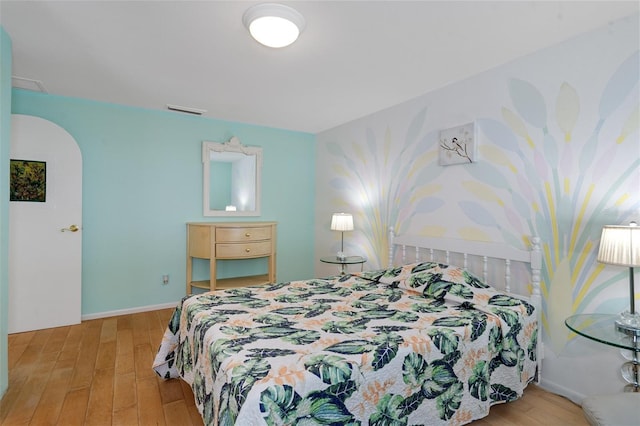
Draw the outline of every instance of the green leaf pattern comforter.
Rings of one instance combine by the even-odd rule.
[[[536,367],[537,324],[533,306],[495,290],[461,268],[426,262],[354,276],[350,275],[212,292],[184,298],[173,314],[152,367],[163,378],[181,377],[190,384],[205,425],[423,425],[464,424],[486,416],[491,405],[517,399],[534,376]]]

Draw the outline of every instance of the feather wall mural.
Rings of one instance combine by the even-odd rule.
[[[453,224],[442,221],[423,223],[425,213],[441,214],[454,205],[468,221],[464,226],[456,225],[455,231],[461,238],[490,240],[498,234],[509,245],[525,248],[531,235],[539,236],[544,244],[543,289],[543,317],[545,333],[554,352],[561,353],[570,335],[562,323],[568,315],[589,311],[615,312],[625,304],[606,296],[606,290],[626,277],[624,270],[608,278],[601,276],[604,267],[595,261],[602,225],[626,223],[639,213],[640,159],[638,96],[639,57],[637,52],[620,64],[602,90],[597,108],[581,104],[580,94],[570,81],[558,80],[551,88],[538,89],[537,84],[514,77],[503,82],[509,101],[502,106],[500,115],[479,117],[474,120],[479,130],[479,162],[466,166],[442,167],[437,164],[439,123],[429,122],[428,106],[416,111],[403,137],[388,124],[383,136],[367,127],[362,139],[348,143],[326,142],[332,169],[330,187],[337,196],[332,202],[335,209],[352,211],[361,231],[360,247],[370,259],[369,268],[384,266],[388,248],[387,229],[391,224],[400,233],[408,229],[413,221],[421,220],[420,233],[439,237],[451,232]],[[452,175],[459,179],[463,194],[446,194],[442,183]],[[633,155],[619,155],[621,146]]]
[[[445,202],[437,195],[441,188],[436,179],[442,174],[442,168],[437,165],[437,153],[430,144],[425,143],[425,137],[421,136],[426,118],[427,110],[423,109],[414,117],[403,139],[398,144],[388,128],[382,140],[378,140],[372,132],[367,132],[364,142],[354,142],[347,147],[333,141],[326,145],[328,152],[334,156],[332,169],[334,176],[329,185],[339,193],[349,194],[359,200],[358,208],[354,215],[354,219],[359,225],[365,240],[361,248],[373,264],[380,267],[386,266],[387,259],[379,253],[386,253],[388,245],[388,227],[392,225],[399,234],[405,231],[415,215],[432,212],[440,208]],[[348,203],[346,197],[337,204],[338,209],[353,210],[353,206]]]
[[[568,331],[562,324],[565,318],[575,313],[585,312],[587,306],[592,311],[604,311],[602,292],[614,282],[624,278],[624,271],[609,280],[595,284],[604,266],[595,262],[602,225],[628,223],[639,210],[640,202],[629,195],[634,186],[637,196],[640,165],[640,146],[637,136],[628,140],[627,135],[638,132],[638,103],[620,127],[616,141],[609,140],[601,135],[601,130],[615,111],[631,98],[638,86],[639,56],[637,52],[623,63],[613,75],[601,95],[598,122],[580,123],[580,101],[578,93],[566,82],[562,83],[555,99],[548,100],[530,83],[515,79],[508,82],[509,93],[515,112],[505,107],[501,110],[503,122],[483,121],[480,126],[491,143],[516,155],[523,165],[522,173],[515,171],[517,184],[512,192],[512,203],[518,214],[507,211],[513,230],[525,229],[528,233],[541,237],[543,243],[544,263],[542,284],[545,330],[556,353],[561,351],[569,335]],[[503,156],[494,162],[487,162],[486,168],[493,168],[493,172],[484,176],[485,183],[493,187],[503,186],[505,181]],[[611,170],[617,144],[636,144],[638,155],[629,157],[622,168],[618,162],[615,170]],[[572,134],[578,125],[592,129],[586,142],[573,141]],[[613,175],[613,184],[599,191],[600,197],[593,196],[599,181],[606,182],[605,174]],[[549,130],[553,119],[563,134],[554,134]],[[513,241],[514,236],[504,231],[505,241]],[[471,171],[475,179],[482,180],[484,175]],[[466,210],[483,208],[476,204]],[[476,216],[467,215],[471,221]]]

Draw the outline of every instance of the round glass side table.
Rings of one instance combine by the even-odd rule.
[[[627,361],[621,367],[622,376],[628,383],[625,387],[625,391],[640,392],[640,329],[633,328],[622,326],[616,322],[619,316],[611,314],[581,314],[568,317],[565,321],[565,325],[571,330],[582,336],[606,345],[617,347],[623,350],[621,352]],[[630,354],[626,352],[630,350]]]
[[[367,259],[361,256],[347,256],[343,258],[339,258],[336,256],[329,256],[320,258],[320,261],[324,263],[335,264],[340,265],[340,275],[345,275],[347,271],[347,265],[361,264],[361,271],[363,271],[363,266]]]

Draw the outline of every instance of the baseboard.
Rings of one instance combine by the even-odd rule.
[[[82,315],[81,320],[83,321],[123,315],[131,314],[150,311],[170,308],[174,308],[177,306],[177,302],[172,302],[168,303],[162,304],[144,306],[112,311],[108,311],[92,314]]]
[[[536,385],[549,392],[563,396],[567,398],[576,404],[581,405],[582,400],[587,396],[574,391],[558,384],[543,377],[541,381]]]

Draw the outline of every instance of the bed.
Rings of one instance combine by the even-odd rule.
[[[181,378],[192,386],[194,398],[206,425],[344,425],[465,424],[487,415],[492,405],[516,400],[540,370],[541,355],[539,330],[541,258],[538,239],[532,238],[531,250],[520,250],[496,244],[395,235],[390,229],[389,266],[383,269],[323,278],[217,291],[184,298],[174,311],[152,366],[163,379]],[[515,297],[512,287],[525,287],[529,294]],[[522,283],[522,264],[528,274]],[[494,282],[497,270],[501,283]]]

